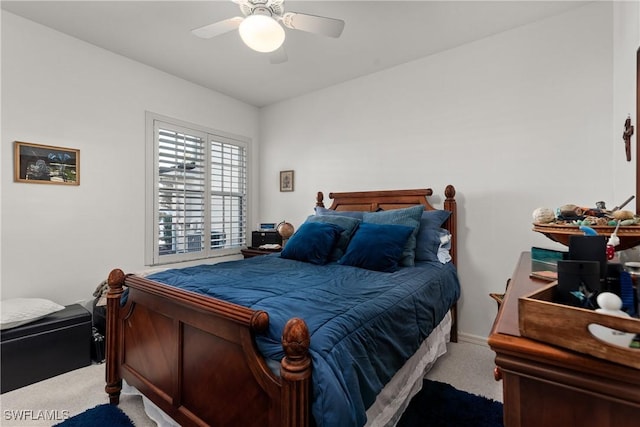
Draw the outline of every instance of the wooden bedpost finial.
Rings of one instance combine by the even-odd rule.
[[[269,323],[269,318],[268,313],[262,310],[257,310],[252,316],[250,322],[252,330],[258,333],[262,333],[266,331],[268,327]]]
[[[445,195],[447,199],[454,199],[455,197],[456,191],[454,186],[452,185],[447,185],[447,186],[445,189]]]
[[[324,197],[323,192],[319,192],[321,191],[317,192],[316,202],[316,206],[319,207],[325,207],[324,203],[323,202]]]
[[[115,269],[110,272],[107,281],[109,287],[109,291],[120,289],[123,287],[126,275],[121,269]]]
[[[310,335],[306,323],[301,318],[292,318],[286,323],[282,337],[282,343],[285,354],[282,364],[283,370],[286,370],[289,374],[294,375],[299,374],[304,375],[304,372],[310,373],[310,359],[308,354],[310,343]]]
[[[301,318],[292,318],[285,325],[282,338],[282,342],[285,353],[288,358],[295,360],[305,357],[307,355],[310,343],[310,337],[307,325]]]

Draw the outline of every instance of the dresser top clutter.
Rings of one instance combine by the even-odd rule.
[[[584,228],[588,228],[589,232],[609,238],[615,235],[619,239],[615,249],[618,251],[628,249],[640,245],[640,217],[631,211],[623,208],[636,197],[631,196],[623,204],[607,210],[605,202],[596,202],[596,207],[585,207],[572,204],[566,204],[554,209],[543,207],[536,208],[532,213],[533,221],[533,230],[541,233],[550,239],[568,247],[570,236],[586,234]]]

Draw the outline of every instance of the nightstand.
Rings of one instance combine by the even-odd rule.
[[[251,258],[257,256],[265,255],[273,253],[281,252],[282,249],[262,249],[254,247],[247,247],[249,248],[241,249],[242,256],[243,254],[244,259]]]

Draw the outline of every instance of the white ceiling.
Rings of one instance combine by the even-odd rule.
[[[191,29],[235,16],[241,16],[238,5],[229,0],[193,1],[3,1],[2,9],[47,26],[87,42],[251,104],[260,107],[392,67],[581,6],[585,2],[575,1],[358,1],[285,1],[285,10],[342,19],[346,24],[342,37],[335,39],[286,28],[285,48],[288,56],[288,62],[276,65],[269,63],[268,55],[252,51],[244,45],[236,30],[206,41],[190,34]]]

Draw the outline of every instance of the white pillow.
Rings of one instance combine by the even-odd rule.
[[[64,309],[65,307],[47,299],[35,298],[16,298],[1,301],[0,306],[0,330],[12,328],[34,321],[53,313]]]

